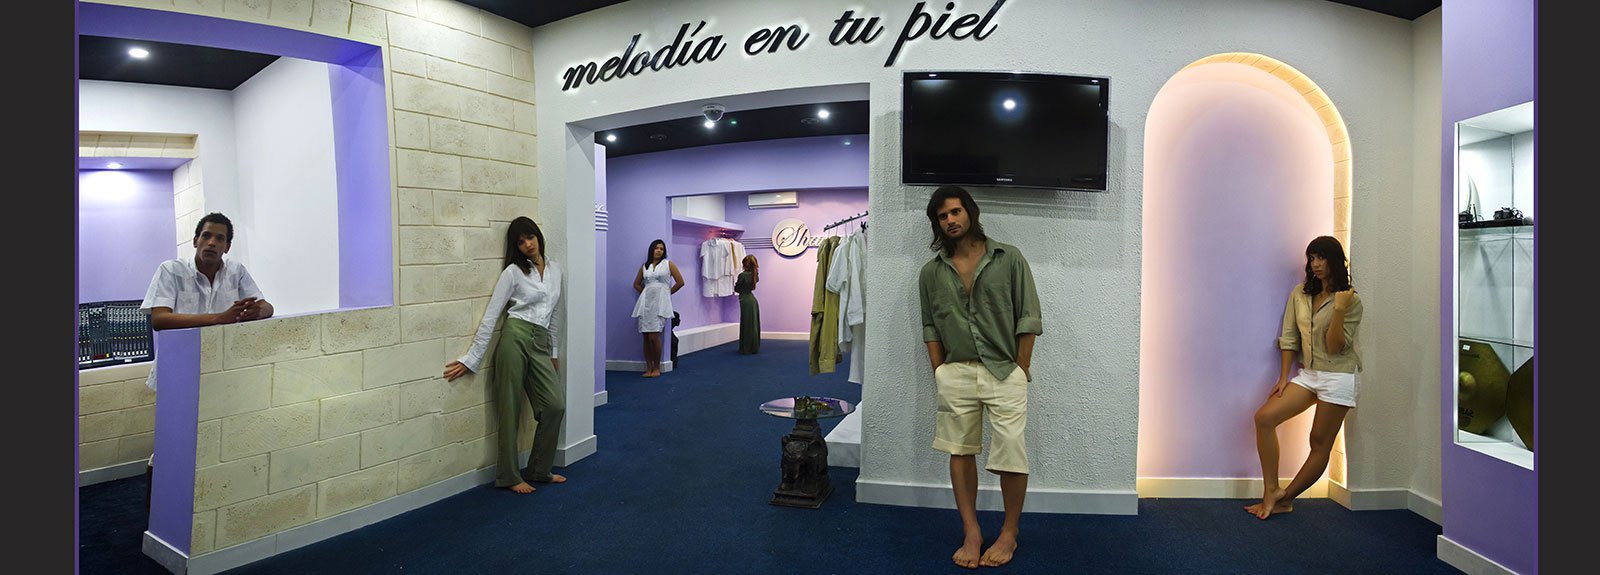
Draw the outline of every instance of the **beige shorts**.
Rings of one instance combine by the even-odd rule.
[[[1024,440],[1027,410],[1028,378],[1019,366],[1003,380],[997,380],[980,361],[942,363],[934,372],[938,394],[934,448],[955,455],[975,455],[982,451],[983,419],[986,412],[991,435],[989,454],[985,468],[993,472],[1028,473],[1029,465]]]

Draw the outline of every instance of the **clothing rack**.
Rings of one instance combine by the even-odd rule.
[[[863,211],[858,213],[841,219],[828,224],[824,226],[823,231],[826,231],[839,226],[850,221],[866,217],[869,215],[868,211]]]

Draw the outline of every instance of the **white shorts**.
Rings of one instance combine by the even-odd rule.
[[[1350,373],[1302,369],[1290,381],[1303,387],[1314,393],[1318,400],[1328,403],[1355,408],[1358,385],[1357,373]]]

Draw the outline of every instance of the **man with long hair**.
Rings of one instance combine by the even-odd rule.
[[[956,186],[938,187],[926,207],[933,235],[930,247],[938,254],[922,267],[918,280],[924,340],[934,372],[938,401],[934,448],[950,454],[950,471],[956,505],[964,527],[964,543],[952,557],[961,567],[998,566],[1009,562],[1015,550],[1028,477],[1028,459],[1024,443],[1031,358],[1035,337],[1042,333],[1040,304],[1029,264],[1018,248],[988,238],[979,220],[979,208],[966,190]],[[985,468],[999,476],[1006,519],[997,540],[979,556],[984,539],[976,517],[977,472],[976,455],[982,451],[983,420],[986,413],[991,434],[991,451]]]

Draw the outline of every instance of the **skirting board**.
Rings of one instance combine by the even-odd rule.
[[[79,478],[79,486],[85,486],[143,475],[146,471],[148,460],[142,459],[136,461],[88,470],[80,471]]]
[[[569,446],[556,449],[553,465],[560,467],[565,467],[597,452],[597,436],[591,435]]]
[[[765,340],[791,340],[808,341],[810,337],[808,332],[774,332],[762,331],[761,338]]]
[[[594,406],[597,407],[605,405],[608,403],[608,391],[603,390],[595,393],[595,401]]]
[[[1024,506],[1024,512],[1129,515],[1137,515],[1138,495],[1135,491],[1109,491],[1063,490],[1033,487],[1029,489]],[[857,502],[862,503],[951,509],[955,508],[951,487],[947,485],[858,480],[856,484]],[[1002,494],[997,485],[980,485],[977,500],[977,510],[1003,511]]]
[[[145,533],[144,552],[174,573],[182,575],[209,575],[238,567],[358,529],[441,500],[494,480],[495,470],[492,466],[463,474],[389,499],[248,542],[188,558],[149,533]],[[181,563],[175,567],[164,562],[175,558]]]
[[[1437,524],[1442,525],[1442,507],[1439,501],[1422,495],[1408,489],[1401,488],[1379,489],[1361,489],[1351,490],[1336,482],[1329,481],[1328,486],[1328,496],[1348,509],[1355,511],[1382,510],[1408,510]]]
[[[1248,499],[1260,497],[1263,490],[1262,481],[1258,479],[1232,478],[1137,478],[1136,489],[1139,497],[1162,498]],[[1329,481],[1325,478],[1314,483],[1301,497],[1320,498],[1329,496]],[[1280,484],[1286,486],[1293,478],[1283,478]]]
[[[1469,575],[1517,575],[1515,572],[1496,562],[1449,539],[1443,535],[1437,536],[1436,551],[1437,558]]]
[[[605,364],[605,369],[609,371],[626,371],[644,373],[646,364],[642,361],[622,360],[607,360]],[[662,362],[661,368],[663,373],[669,372],[673,370],[673,362],[669,360]]]

